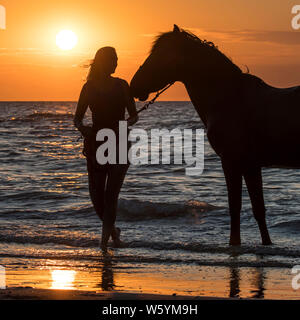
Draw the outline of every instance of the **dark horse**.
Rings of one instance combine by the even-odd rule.
[[[266,224],[261,171],[261,167],[300,168],[300,87],[281,89],[270,86],[256,76],[243,72],[211,42],[201,40],[191,33],[180,29],[175,25],[173,31],[161,34],[154,43],[150,55],[134,76],[131,82],[131,87],[133,95],[143,101],[148,98],[149,93],[157,91],[175,81],[181,81],[185,86],[192,102],[207,130],[207,137],[213,149],[220,156],[227,186],[231,224],[230,245],[237,245],[241,244],[240,233],[240,219],[242,184],[243,176],[246,183],[250,198],[254,215],[259,227],[263,244],[268,246],[271,242]]]

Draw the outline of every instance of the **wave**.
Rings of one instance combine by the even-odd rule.
[[[296,249],[291,249],[283,247],[279,247],[274,245],[270,246],[260,246],[243,245],[239,247],[234,247],[227,245],[223,245],[212,243],[191,242],[187,243],[166,241],[158,241],[137,240],[133,241],[125,241],[126,245],[126,249],[135,249],[135,251],[146,249],[147,251],[152,250],[151,256],[156,254],[153,252],[172,252],[176,251],[193,254],[193,253],[202,254],[224,255],[233,259],[245,255],[252,255],[264,257],[271,257],[298,258],[300,254],[300,250]],[[73,248],[95,249],[100,247],[100,238],[96,236],[84,236],[82,233],[78,232],[59,234],[53,230],[53,234],[48,235],[41,234],[24,235],[14,232],[8,233],[1,230],[0,237],[0,243],[35,245],[59,246]],[[175,254],[175,256],[180,256],[185,257],[185,255],[179,254]],[[41,246],[39,250],[43,249]]]
[[[10,258],[25,259],[44,259],[51,260],[49,259],[72,261],[89,261],[96,262],[96,266],[92,264],[93,265],[85,264],[85,269],[90,267],[94,269],[102,266],[98,264],[102,262],[104,267],[108,262],[109,266],[112,263],[151,263],[160,264],[165,263],[172,264],[193,264],[201,266],[215,266],[235,268],[237,267],[268,268],[291,268],[294,264],[291,262],[265,260],[257,261],[246,261],[226,259],[222,260],[203,259],[199,260],[192,257],[184,258],[186,259],[177,256],[171,257],[152,257],[128,255],[124,255],[120,254],[116,256],[105,256],[100,253],[91,255],[87,254],[75,254],[63,252],[61,253],[32,253],[0,253],[0,258]],[[29,265],[27,261],[25,265]]]
[[[272,227],[273,228],[282,228],[290,230],[288,231],[296,232],[300,232],[300,220],[290,220],[292,221],[287,221],[274,224]]]
[[[233,257],[241,255],[249,255],[272,256],[277,256],[293,258],[298,258],[300,254],[300,250],[296,249],[290,249],[282,247],[281,248],[274,245],[272,246],[253,246],[245,245],[234,247],[227,245],[222,246],[217,244],[205,244],[197,242],[184,243],[180,243],[172,242],[173,243],[159,242],[136,241],[130,242],[128,244],[130,248],[147,248],[155,250],[179,250],[187,252],[203,253],[216,254],[224,254],[229,255]]]
[[[62,113],[39,112],[36,112],[31,114],[18,117],[0,118],[0,122],[5,122],[9,121],[18,122],[31,122],[45,120],[49,119],[54,120],[62,120],[73,119],[74,115],[70,112]]]
[[[214,244],[208,245],[199,244],[194,244],[192,251],[189,245],[166,243],[162,244],[158,243],[148,242],[130,243],[130,241],[124,249],[117,249],[114,255],[109,258],[114,262],[159,263],[175,263],[194,264],[206,266],[250,267],[263,267],[290,268],[295,265],[295,260],[299,255],[299,251],[290,252],[279,248],[267,249],[259,250],[259,248],[240,247],[239,249],[230,247],[220,247]],[[6,257],[22,259],[41,259],[72,260],[83,261],[88,260],[97,262],[107,261],[107,257],[104,257],[101,252],[98,239],[90,240],[94,250],[79,250],[73,251],[69,243],[70,252],[64,246],[62,251],[57,246],[52,249],[39,247],[39,250],[28,250],[5,252],[0,252],[0,257]],[[81,248],[90,248],[88,242],[78,239],[78,244],[81,243]],[[261,258],[259,259],[245,259],[244,256],[250,253]],[[151,255],[142,255],[139,249],[151,250]],[[176,250],[175,254],[170,252]],[[159,253],[163,250],[163,254]]]
[[[119,199],[119,210],[120,216],[130,221],[143,220],[158,219],[182,217],[195,212],[196,211],[201,213],[215,210],[224,209],[221,207],[215,206],[206,202],[202,202],[195,200],[190,200],[186,202],[182,203],[160,203],[149,201],[131,200]]]
[[[124,221],[135,221],[156,219],[175,218],[182,217],[193,214],[196,212],[201,213],[223,209],[223,207],[216,206],[208,203],[195,200],[191,200],[181,203],[164,203],[148,201],[120,199],[118,205],[118,217]],[[72,206],[62,210],[57,210],[56,207],[52,209],[42,210],[19,209],[15,210],[9,209],[0,212],[0,216],[14,218],[16,215],[24,219],[30,219],[34,216],[35,220],[39,215],[41,219],[53,219],[54,217],[59,218],[74,216],[80,217],[81,216],[86,217],[96,216],[94,209],[90,206],[81,205],[76,207]],[[4,200],[36,199],[49,200],[54,200],[68,198],[69,195],[57,193],[48,194],[45,192],[37,191],[35,192],[28,192],[8,194],[0,198]]]
[[[68,238],[64,236],[54,235],[49,236],[41,234],[37,235],[25,235],[5,234],[1,231],[0,238],[0,242],[5,243],[29,244],[42,245],[52,244],[55,245],[60,245],[72,247],[88,248],[99,247],[99,239],[97,239],[78,237]]]
[[[46,191],[45,192],[41,191],[30,191],[28,192],[24,191],[22,192],[18,192],[7,194],[0,196],[0,201],[9,200],[29,200],[33,199],[40,200],[52,200],[65,199],[69,198],[69,195],[56,192],[54,192],[50,193]]]

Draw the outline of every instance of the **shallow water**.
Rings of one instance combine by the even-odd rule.
[[[133,265],[140,263],[166,266],[170,264],[180,266],[183,270],[189,266],[216,266],[230,268],[289,268],[300,263],[300,202],[298,196],[300,189],[300,170],[264,169],[263,173],[268,225],[274,245],[267,247],[261,246],[258,228],[252,214],[249,200],[245,187],[243,193],[243,208],[241,220],[242,246],[238,248],[229,248],[229,220],[226,188],[220,161],[209,146],[205,137],[205,166],[202,176],[186,176],[185,165],[131,165],[120,195],[118,218],[118,224],[122,230],[122,237],[128,247],[114,251],[113,261]],[[80,261],[88,269],[104,258],[99,250],[100,229],[101,225],[91,206],[88,193],[85,158],[81,155],[82,141],[77,141],[78,133],[73,126],[72,120],[76,104],[72,102],[0,102],[0,263],[8,268],[15,268],[16,264],[30,268],[31,264],[44,266],[46,261],[66,261],[76,270]],[[153,128],[165,128],[195,129],[204,128],[190,102],[159,102],[143,113],[137,127],[149,130]]]

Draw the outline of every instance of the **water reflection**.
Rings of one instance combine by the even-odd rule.
[[[51,272],[52,284],[51,289],[74,289],[74,283],[76,271],[72,270],[52,270]]]
[[[240,291],[240,272],[238,268],[234,267],[233,267],[231,268],[230,269],[230,292],[229,297],[233,298],[234,297],[239,297]]]
[[[103,291],[109,291],[114,290],[115,286],[114,281],[114,277],[113,266],[112,261],[113,255],[108,253],[104,253],[106,254],[103,254],[103,258],[102,277],[102,281],[100,285]]]
[[[254,298],[259,298],[263,299],[264,297],[265,286],[265,282],[266,276],[263,268],[257,268],[256,271],[257,269],[254,279],[254,286],[258,289],[251,291],[255,294],[251,297]]]
[[[202,281],[200,276],[195,275],[194,279],[182,279],[182,281],[177,281],[179,275],[182,270],[174,270],[174,275],[170,278],[165,278],[164,270],[161,270],[161,274],[154,275],[149,267],[149,274],[145,276],[143,272],[136,272],[133,277],[131,272],[127,273],[117,272],[116,267],[118,264],[111,253],[105,253],[99,263],[100,270],[85,275],[79,271],[71,270],[56,269],[51,271],[52,283],[51,289],[77,289],[82,287],[95,289],[100,288],[104,291],[113,291],[122,288],[122,290],[138,290],[141,292],[157,292],[165,294],[170,294],[176,292],[185,296],[188,292],[197,295],[201,292],[200,296],[228,296],[231,298],[249,298],[264,299],[266,291],[265,284],[267,277],[267,272],[263,267],[249,268],[244,268],[236,265],[229,267],[221,268],[216,272],[212,274],[209,266],[203,273],[208,280]],[[223,277],[227,273],[226,269],[229,271],[228,277]]]
[[[265,281],[266,277],[265,272],[263,268],[255,268],[253,274],[252,272],[249,278],[254,281],[252,281],[252,286],[253,284],[254,288],[252,291],[251,289],[252,296],[246,296],[249,298],[257,298],[262,299],[264,298],[265,286]],[[230,278],[229,282],[230,286],[230,290],[229,297],[234,298],[239,298],[241,293],[240,286],[241,277],[240,272],[241,272],[240,268],[236,267],[231,267],[230,270]]]

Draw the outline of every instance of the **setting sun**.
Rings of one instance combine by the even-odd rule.
[[[63,30],[59,32],[56,37],[56,43],[58,47],[62,50],[70,50],[74,48],[77,44],[78,40],[77,36],[73,31],[69,30]]]

